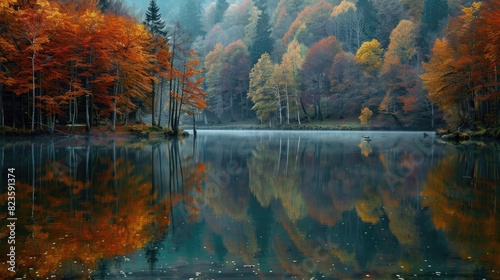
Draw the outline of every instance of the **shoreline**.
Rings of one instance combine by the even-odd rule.
[[[500,128],[481,129],[476,131],[471,130],[454,132],[442,130],[436,130],[420,128],[367,127],[359,126],[353,127],[346,125],[324,125],[313,123],[312,124],[292,125],[285,125],[278,127],[271,127],[254,124],[204,125],[196,127],[196,131],[213,131],[217,130],[238,131],[281,131],[285,132],[302,131],[320,131],[345,132],[352,131],[381,132],[385,131],[392,132],[421,132],[435,135],[437,139],[447,142],[462,142],[472,140],[489,140],[500,141]],[[183,138],[193,136],[193,128],[188,125],[185,129],[181,129],[178,135],[175,135],[170,131],[164,128],[141,124],[136,125],[122,126],[117,126],[115,131],[111,131],[110,127],[106,125],[95,126],[90,133],[86,132],[84,127],[76,129],[66,126],[60,126],[52,133],[45,131],[38,131],[31,133],[29,129],[19,129],[7,127],[0,128],[0,137],[7,138],[18,138],[53,137],[51,136],[84,138],[91,137],[107,139],[147,139],[151,140],[164,139],[172,139],[178,137]]]

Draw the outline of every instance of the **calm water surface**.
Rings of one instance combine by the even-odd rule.
[[[479,143],[459,146],[438,144],[433,137],[423,133],[367,132],[244,132],[200,131],[196,142],[191,138],[179,142],[91,138],[61,138],[30,140],[2,140],[0,147],[0,164],[3,170],[0,177],[1,209],[0,278],[24,277],[28,279],[110,279],[126,277],[130,279],[351,279],[416,279],[500,279],[500,221],[499,217],[500,145]],[[8,236],[13,234],[6,225],[15,217],[15,274],[8,272],[7,254],[11,251]],[[8,168],[15,168],[15,213],[7,212]]]

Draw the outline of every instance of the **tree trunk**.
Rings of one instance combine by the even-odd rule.
[[[113,101],[113,106],[112,121],[112,125],[111,129],[114,133],[116,129],[116,119],[117,115],[116,112],[117,108],[117,104],[116,95]]]
[[[162,76],[159,91],[159,111],[158,124],[157,122],[158,127],[161,127],[161,123],[163,108],[163,93],[164,83],[164,79]]]
[[[4,127],[5,123],[4,119],[5,119],[4,111],[3,96],[3,84],[0,84],[0,126],[3,127]],[[1,69],[1,64],[0,67]]]
[[[304,103],[302,99],[302,97],[299,102],[300,104],[300,106],[302,110],[303,111],[305,116],[306,116],[308,120],[310,119],[310,115],[308,114]]]
[[[87,94],[85,97],[86,119],[86,132],[89,133],[90,133],[91,129],[90,113],[90,96]]]
[[[35,60],[36,54],[34,51],[31,58],[32,64],[32,103],[32,112],[31,117],[32,115],[31,126],[31,133],[35,132],[34,131],[35,119],[35,103],[36,99],[35,86]]]
[[[288,87],[285,83],[285,90],[286,100],[287,116],[287,123],[289,126],[290,122],[290,109],[289,96]]]
[[[281,126],[282,124],[282,105],[280,93],[279,89],[279,85],[277,85],[277,92],[278,102],[278,106],[279,122]]]
[[[193,109],[193,113],[192,117],[193,115],[193,121],[192,119],[193,123],[193,134],[195,138],[197,136],[196,127],[195,113]]]
[[[43,131],[43,126],[42,109],[40,108],[36,108],[36,109],[38,113],[38,121],[39,119],[38,129],[39,131]],[[40,71],[38,72],[39,82],[39,90],[38,88],[39,93],[39,97],[42,97],[42,72]],[[42,100],[41,98],[40,100]]]
[[[499,109],[500,103],[500,98],[497,97],[496,100],[495,113],[496,111],[496,124],[499,125],[500,125],[500,107]],[[497,84],[498,80],[497,65],[496,64],[494,68],[495,76],[495,81]],[[498,86],[499,85],[495,84],[495,91],[499,92],[498,91]]]
[[[151,105],[152,111],[152,125],[153,127],[156,126],[156,120],[155,113],[156,101],[155,94],[156,96],[155,88],[156,86],[154,81],[152,78],[151,82],[152,88],[152,107]]]
[[[73,126],[76,122],[78,114],[78,99],[75,97],[73,101],[74,108],[73,112],[72,121]]]
[[[12,93],[12,127],[15,128],[16,128],[16,116],[15,112],[16,114],[15,97],[15,93]],[[22,108],[21,109],[22,111]]]
[[[299,102],[296,100],[295,99],[296,105],[296,109],[297,119],[299,126],[301,125],[300,114],[300,109]]]
[[[112,119],[112,125],[111,129],[114,133],[115,132],[116,126],[116,119],[117,101],[117,97],[120,86],[120,78],[119,73],[119,69],[118,67],[116,76],[117,76],[114,89],[113,95],[113,100]]]

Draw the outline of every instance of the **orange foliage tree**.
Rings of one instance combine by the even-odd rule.
[[[130,113],[137,113],[147,105],[152,109],[156,104],[153,94],[151,80],[168,78],[175,82],[170,82],[171,102],[175,102],[174,95],[182,91],[181,83],[185,84],[188,80],[202,78],[199,74],[192,71],[184,71],[184,65],[190,59],[187,51],[184,56],[178,56],[181,52],[168,44],[166,38],[152,34],[147,27],[128,15],[101,12],[98,1],[66,1],[42,0],[38,1],[1,1],[0,9],[0,120],[4,125],[4,96],[12,95],[12,126],[15,127],[17,121],[21,121],[23,126],[30,123],[32,133],[37,125],[42,130],[54,131],[57,122],[73,124],[84,122],[88,133],[96,122],[111,117],[111,130],[115,131],[117,118],[127,118]],[[191,98],[184,100],[184,104],[203,109],[198,100]],[[179,106],[173,106],[175,120],[181,111]],[[202,80],[192,81],[201,86]],[[156,38],[154,47],[151,38]],[[176,61],[174,68],[174,58],[177,54]],[[185,79],[187,73],[190,79]]]
[[[487,1],[485,6],[478,2],[473,3],[470,7],[463,7],[462,14],[450,21],[446,34],[446,38],[436,40],[428,63],[422,64],[425,72],[422,76],[424,88],[428,90],[430,100],[438,106],[443,112],[450,128],[475,127],[479,125],[485,125],[492,123],[494,116],[492,112],[496,112],[498,121],[498,85],[496,72],[498,61],[494,48],[491,47],[497,33],[493,17],[498,14],[498,9],[491,9],[491,5],[495,6],[494,1]]]

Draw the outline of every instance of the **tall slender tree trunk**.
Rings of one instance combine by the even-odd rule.
[[[165,78],[161,77],[161,81],[159,91],[159,110],[158,115],[159,113],[158,122],[158,126],[161,127],[162,114],[163,110],[163,99],[164,79]]]
[[[12,127],[15,128],[16,128],[16,112],[15,99],[15,95],[16,97],[15,93],[10,94],[12,95]],[[22,112],[22,107],[21,110]]]
[[[279,118],[280,125],[282,125],[282,105],[280,92],[279,88],[279,84],[277,87],[278,106],[278,110]]]
[[[3,84],[0,84],[0,126],[3,127],[5,126],[5,120],[3,98]],[[1,65],[0,63],[0,67],[1,69]]]
[[[87,94],[85,97],[86,119],[86,129],[87,133],[90,133],[91,129],[90,110],[90,95]]]
[[[290,122],[290,110],[289,97],[288,86],[289,85],[285,84],[286,103],[287,113],[287,123],[289,126]]]
[[[111,129],[114,133],[116,129],[116,121],[117,113],[116,115],[117,105],[117,97],[120,86],[120,80],[119,67],[117,70],[117,81],[116,79],[113,95],[113,100],[112,119],[112,125]]]
[[[32,108],[31,117],[32,115],[31,132],[32,133],[34,132],[35,118],[35,112],[36,104],[35,106],[36,101],[35,82],[35,62],[36,54],[34,51],[31,58],[32,66]]]
[[[73,114],[71,116],[71,123],[74,127],[78,114],[78,101],[77,97],[74,97],[72,102],[73,104]]]
[[[156,118],[155,114],[156,112],[155,107],[156,109],[156,84],[152,78],[151,82],[152,88],[152,107],[151,105],[152,111],[152,126],[156,126]]]
[[[41,131],[43,130],[43,121],[42,114],[42,110],[39,106],[39,108],[36,108],[38,115],[38,130]],[[40,100],[41,103],[42,91],[42,72],[40,71],[38,71],[39,85],[39,89],[38,89]]]
[[[299,126],[301,125],[300,114],[300,107],[299,102],[296,98],[295,102],[296,104],[296,110],[297,118]]]
[[[5,126],[5,117],[4,110],[3,93],[3,84],[0,84],[0,126],[3,127]],[[3,65],[2,61],[1,63],[0,61],[0,71],[2,71]]]
[[[196,124],[195,113],[193,109],[193,115],[192,113],[193,119],[192,117],[193,125],[193,134],[195,138],[197,135],[196,128]]]
[[[496,114],[496,121],[497,125],[500,125],[500,99],[498,96],[496,99],[496,104],[495,108]],[[498,81],[498,77],[497,66],[496,64],[494,68],[495,76],[495,91],[499,92],[498,91],[498,85],[496,84]]]

